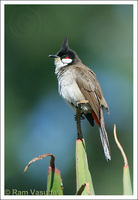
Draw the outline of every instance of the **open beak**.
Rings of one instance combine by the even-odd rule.
[[[58,58],[58,56],[56,55],[49,55],[49,57]]]

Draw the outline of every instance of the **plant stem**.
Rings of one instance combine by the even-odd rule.
[[[82,140],[83,138],[82,132],[81,129],[81,122],[80,117],[81,119],[81,115],[80,104],[78,108],[76,108],[76,118],[77,132],[77,139],[78,139]]]

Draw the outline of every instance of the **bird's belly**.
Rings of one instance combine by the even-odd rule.
[[[76,110],[77,103],[83,100],[87,100],[86,99],[81,92],[76,82],[73,80],[72,82],[62,81],[62,84],[60,81],[59,88],[59,92],[60,94],[66,102],[68,104],[74,109],[75,112]],[[87,113],[91,111],[91,108],[89,104],[87,103],[81,105],[81,108],[84,113]]]

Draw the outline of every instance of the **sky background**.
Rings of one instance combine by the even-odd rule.
[[[86,119],[82,121],[82,129],[85,140],[89,166],[93,181],[94,188],[97,195],[119,195],[123,194],[122,175],[123,160],[114,140],[113,133],[113,125],[117,124],[117,132],[118,138],[124,149],[127,156],[130,167],[131,179],[133,178],[133,5],[6,5],[5,8],[5,188],[23,191],[32,189],[41,190],[46,190],[47,174],[47,170],[49,162],[49,158],[44,159],[31,165],[26,174],[23,173],[24,168],[32,158],[45,153],[54,153],[56,160],[56,165],[61,172],[64,188],[64,195],[72,195],[76,193],[75,148],[77,134],[74,118],[74,111],[69,108],[58,94],[58,88],[57,79],[54,73],[55,69],[53,61],[48,55],[57,53],[61,46],[64,36],[68,37],[70,48],[76,51],[82,62],[94,71],[101,86],[105,98],[108,104],[110,111],[110,115],[104,112],[105,122],[110,144],[112,157],[111,162],[107,162],[104,156],[97,125],[92,128]]]

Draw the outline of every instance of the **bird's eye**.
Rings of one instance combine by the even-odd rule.
[[[64,55],[62,58],[63,59],[69,59],[69,56]]]

